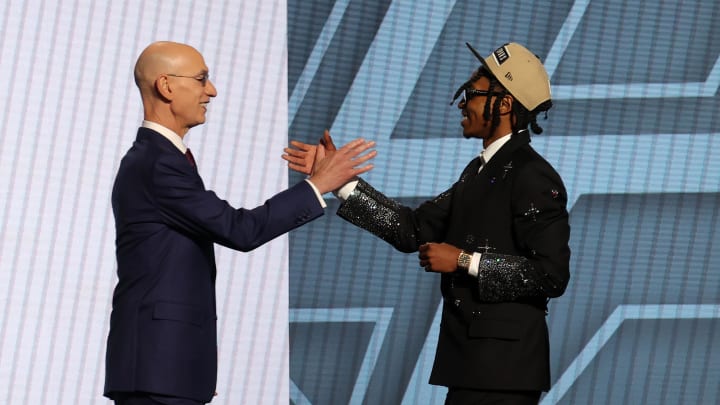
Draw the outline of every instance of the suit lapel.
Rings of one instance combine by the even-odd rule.
[[[196,167],[191,166],[187,158],[171,141],[161,134],[151,129],[143,127],[140,127],[137,135],[137,142],[147,142],[156,146],[162,153],[172,155],[175,161],[177,159],[177,165],[184,167],[187,166],[197,178],[201,185],[203,190],[205,189],[203,181],[198,172]]]
[[[484,167],[478,176],[479,180],[485,184],[488,180],[492,183],[499,180],[507,177],[509,173],[513,168],[512,156],[516,150],[530,143],[530,139],[527,129],[518,133],[511,135],[511,139],[507,143],[501,147]]]

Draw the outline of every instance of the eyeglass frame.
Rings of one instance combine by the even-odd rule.
[[[188,78],[194,79],[198,81],[203,87],[206,86],[210,79],[209,73],[203,73],[192,76],[188,75],[181,75],[166,73],[166,75],[171,77]]]
[[[451,106],[458,98],[458,97],[462,96],[460,103],[467,103],[471,99],[477,96],[500,96],[506,93],[496,91],[486,90],[481,90],[473,88],[470,80],[458,88],[456,91],[452,101],[450,103]]]
[[[485,90],[481,90],[468,86],[467,86],[462,90],[460,102],[466,103],[473,98],[479,96],[493,96],[503,94],[497,91]]]

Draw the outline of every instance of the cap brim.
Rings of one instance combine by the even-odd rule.
[[[484,63],[484,59],[479,53],[472,45],[467,42],[465,44],[475,56],[477,59]]]
[[[487,64],[484,57],[482,57],[478,51],[470,44],[466,41],[466,45],[474,55],[482,64],[482,65],[487,69],[488,73],[495,75]]]

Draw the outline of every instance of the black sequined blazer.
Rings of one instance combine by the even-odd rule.
[[[563,294],[569,279],[569,233],[566,191],[559,175],[531,146],[527,130],[515,134],[477,174],[477,159],[470,163],[450,189],[414,209],[403,206],[383,195],[361,180],[349,198],[340,205],[338,215],[380,237],[402,252],[415,252],[421,244],[428,242],[445,242],[465,250],[482,253],[478,277],[457,272],[442,275],[441,289],[444,300],[439,340],[430,383],[442,386],[492,390],[548,390],[550,385],[548,330],[545,319],[548,300]]]

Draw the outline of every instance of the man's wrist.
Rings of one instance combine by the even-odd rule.
[[[324,200],[321,193],[310,179],[305,179],[305,180],[311,187],[316,196],[316,197],[322,208],[326,208],[328,206],[327,205]]]

